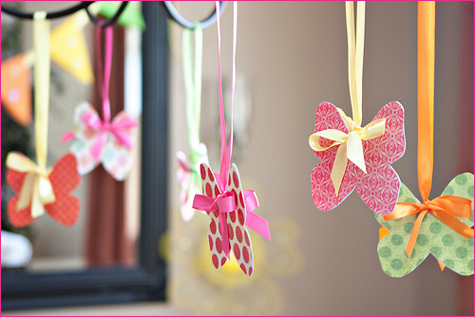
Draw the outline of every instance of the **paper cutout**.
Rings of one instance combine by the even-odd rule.
[[[90,172],[100,163],[102,163],[107,172],[117,180],[121,181],[126,178],[130,170],[132,163],[132,156],[131,151],[135,137],[136,129],[136,121],[123,110],[112,120],[107,129],[95,110],[89,103],[84,102],[76,108],[74,116],[74,131],[73,136],[74,140],[69,150],[76,156],[78,163],[78,171],[80,175],[84,175]],[[63,141],[68,141],[68,139],[63,138]]]
[[[31,122],[32,114],[31,108],[32,104],[31,89],[31,68],[33,61],[33,54],[29,53],[21,53],[1,62],[1,101],[6,112],[19,124],[25,126]]]
[[[140,2],[131,1],[124,10],[120,16],[117,22],[118,24],[126,27],[130,27],[134,26],[138,28],[143,31],[146,27],[144,19],[142,13],[141,9]],[[107,18],[111,18],[115,15],[121,4],[121,1],[99,1],[99,14]]]
[[[229,172],[227,191],[223,193],[218,183],[219,175],[213,173],[211,169],[205,164],[201,164],[201,168],[202,190],[205,195],[214,199],[213,205],[218,209],[213,212],[206,211],[211,219],[208,235],[211,258],[214,266],[218,269],[222,267],[226,262],[230,251],[232,251],[242,271],[248,276],[252,275],[254,269],[254,265],[251,240],[248,232],[245,226],[247,216],[246,207],[241,187],[239,173],[235,164],[232,165]],[[223,210],[224,203],[219,201],[220,197],[225,199],[229,197],[233,206],[228,209],[233,211]]]
[[[76,160],[73,154],[67,154],[59,159],[50,172],[48,178],[51,183],[55,198],[54,202],[44,205],[44,210],[54,219],[61,224],[68,226],[74,225],[78,219],[80,208],[80,201],[70,193],[80,184],[80,177],[77,171]],[[36,218],[31,215],[31,204],[24,208],[18,210],[17,206],[21,190],[28,173],[21,173],[9,168],[6,177],[7,182],[17,194],[8,202],[8,213],[10,221],[15,227],[23,227],[32,223]],[[17,153],[27,159],[24,155]]]
[[[51,58],[60,66],[70,73],[80,81],[85,84],[91,83],[93,79],[93,75],[88,53],[85,37],[83,33],[83,28],[90,22],[87,13],[83,10],[76,13],[70,18],[54,29],[54,30],[51,34]]]
[[[386,236],[378,243],[378,252],[383,271],[391,277],[401,277],[407,275],[419,266],[427,257],[430,253],[439,260],[442,264],[461,275],[472,275],[474,271],[474,255],[473,238],[467,239],[456,232],[430,213],[427,213],[423,219],[410,259],[406,252],[406,247],[418,215],[414,215],[394,220],[385,220],[383,216],[376,216],[377,220],[386,228],[392,232]],[[470,218],[457,218],[464,224],[471,228],[474,224],[473,207],[474,196],[473,192],[474,176],[470,173],[465,173],[457,176],[450,182],[441,195],[453,195],[465,198],[472,201]],[[399,202],[419,202],[408,188],[402,183]]]
[[[182,217],[185,221],[189,221],[194,215],[195,211],[192,207],[194,196],[197,194],[201,194],[201,178],[199,172],[200,164],[204,163],[209,165],[206,146],[201,142],[198,148],[198,153],[194,155],[190,155],[191,163],[183,152],[179,151],[175,154],[178,162],[177,177],[180,189],[180,201],[181,205],[180,209]]]
[[[385,215],[389,214],[394,210],[399,192],[400,180],[398,174],[389,166],[404,154],[406,144],[404,130],[404,109],[399,102],[394,101],[387,104],[380,110],[373,120],[386,118],[386,127],[384,135],[370,140],[362,140],[365,165],[367,173],[365,173],[351,161],[349,161],[340,187],[339,195],[335,195],[335,189],[331,179],[331,173],[336,154],[341,145],[329,148],[325,151],[314,151],[316,156],[323,161],[313,169],[311,178],[313,202],[319,210],[327,211],[331,210],[340,204],[355,188],[359,195],[369,208],[378,214]],[[337,107],[327,102],[323,102],[317,107],[314,133],[332,128],[347,133],[349,129]],[[331,141],[320,138],[320,146],[330,146]]]

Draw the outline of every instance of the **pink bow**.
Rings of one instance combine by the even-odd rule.
[[[137,124],[136,120],[129,116],[122,116],[111,122],[107,121],[102,121],[96,113],[86,112],[82,118],[83,122],[92,129],[99,132],[99,133],[91,149],[91,154],[96,161],[99,162],[101,157],[102,151],[107,140],[108,133],[111,133],[119,143],[131,150],[133,143],[126,131],[136,126]]]
[[[192,208],[209,212],[219,212],[219,223],[222,239],[223,250],[228,258],[229,260],[230,256],[229,241],[229,236],[226,217],[226,213],[233,212],[236,208],[236,196],[231,192],[227,191],[214,198],[203,195],[197,194],[194,199]]]

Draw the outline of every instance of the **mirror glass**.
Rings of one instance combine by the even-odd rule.
[[[93,267],[136,266],[138,259],[138,238],[140,234],[140,208],[141,98],[141,33],[138,29],[115,26],[111,84],[110,91],[112,116],[125,109],[137,118],[138,124],[134,141],[132,170],[124,182],[115,181],[99,164],[93,171],[82,177],[80,185],[73,193],[82,203],[77,223],[69,227],[61,225],[46,213],[25,228],[14,228],[8,220],[8,201],[15,193],[6,183],[5,158],[9,151],[16,150],[35,160],[34,129],[33,121],[25,126],[15,121],[10,108],[4,104],[4,91],[2,94],[2,270],[22,270],[33,272],[84,270]],[[88,83],[81,82],[52,57],[51,70],[50,101],[48,135],[48,166],[52,166],[70,150],[71,142],[61,143],[61,137],[72,129],[75,108],[84,101],[90,102],[100,115],[100,104],[96,87],[93,79]],[[32,51],[32,21],[14,18],[2,12],[2,67],[4,62],[20,53]],[[80,28],[65,43],[72,46],[79,45],[84,37],[88,55],[86,60],[77,58],[83,72],[86,67],[83,62],[89,62],[93,71],[94,27],[90,22]],[[27,12],[38,10],[55,11],[70,7],[78,3],[71,1],[54,2],[46,1],[24,1],[7,4]],[[51,20],[51,31],[64,26],[70,17]],[[26,83],[29,92],[34,93],[33,81]],[[35,69],[28,65],[32,75]],[[27,110],[33,112],[31,103]]]

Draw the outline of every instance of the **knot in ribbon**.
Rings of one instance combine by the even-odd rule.
[[[49,177],[51,170],[45,168],[37,165],[35,163],[25,156],[17,153],[9,153],[6,160],[7,167],[15,171],[28,174],[25,177],[20,191],[17,205],[17,209],[21,210],[31,205],[31,215],[34,219],[40,216],[44,213],[44,205],[46,205],[54,202],[56,198]]]
[[[230,258],[229,239],[228,227],[227,226],[226,213],[233,212],[236,208],[236,196],[231,192],[227,191],[214,198],[203,195],[197,194],[194,199],[193,204],[193,209],[201,210],[209,212],[218,213],[219,217],[219,225],[222,237],[222,244],[223,250],[228,258]]]
[[[101,157],[102,151],[107,140],[108,133],[111,133],[115,137],[118,142],[130,150],[133,146],[133,142],[127,132],[129,130],[137,125],[136,120],[129,116],[122,116],[117,118],[111,122],[107,120],[102,121],[96,113],[87,112],[83,115],[82,120],[88,127],[99,133],[91,149],[91,154],[96,161],[99,162]]]
[[[437,218],[459,234],[468,239],[474,237],[474,230],[456,218],[470,218],[471,214],[471,200],[462,197],[449,195],[444,195],[431,200],[427,200],[423,204],[419,203],[398,202],[394,211],[391,215],[384,216],[385,220],[389,220],[400,219],[412,215],[419,214],[414,224],[406,249],[406,253],[410,259],[423,219],[427,213],[431,213]]]
[[[309,146],[315,151],[323,152],[332,147],[340,145],[337,151],[330,176],[335,190],[335,195],[338,195],[341,183],[349,160],[353,162],[357,166],[365,173],[367,174],[362,141],[369,140],[384,135],[386,120],[385,118],[372,121],[363,128],[356,124],[352,119],[345,115],[341,109],[338,109],[350,132],[348,133],[335,129],[329,129],[317,132],[313,134],[309,137]],[[320,138],[328,139],[334,142],[328,146],[320,146]]]

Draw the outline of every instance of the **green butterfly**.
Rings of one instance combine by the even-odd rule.
[[[392,233],[382,238],[378,245],[378,252],[383,272],[392,277],[401,277],[410,273],[424,261],[430,253],[446,266],[452,270],[462,275],[474,275],[474,237],[467,239],[442,222],[431,213],[427,213],[424,217],[410,258],[406,254],[405,250],[418,214],[394,220],[385,220],[383,216],[376,215],[376,219]],[[469,227],[473,227],[474,221],[473,211],[474,191],[474,175],[470,173],[465,173],[457,176],[450,182],[441,195],[452,195],[470,199],[472,203],[472,212],[470,218],[456,218]],[[420,203],[405,185],[401,184],[398,202],[405,202]]]

